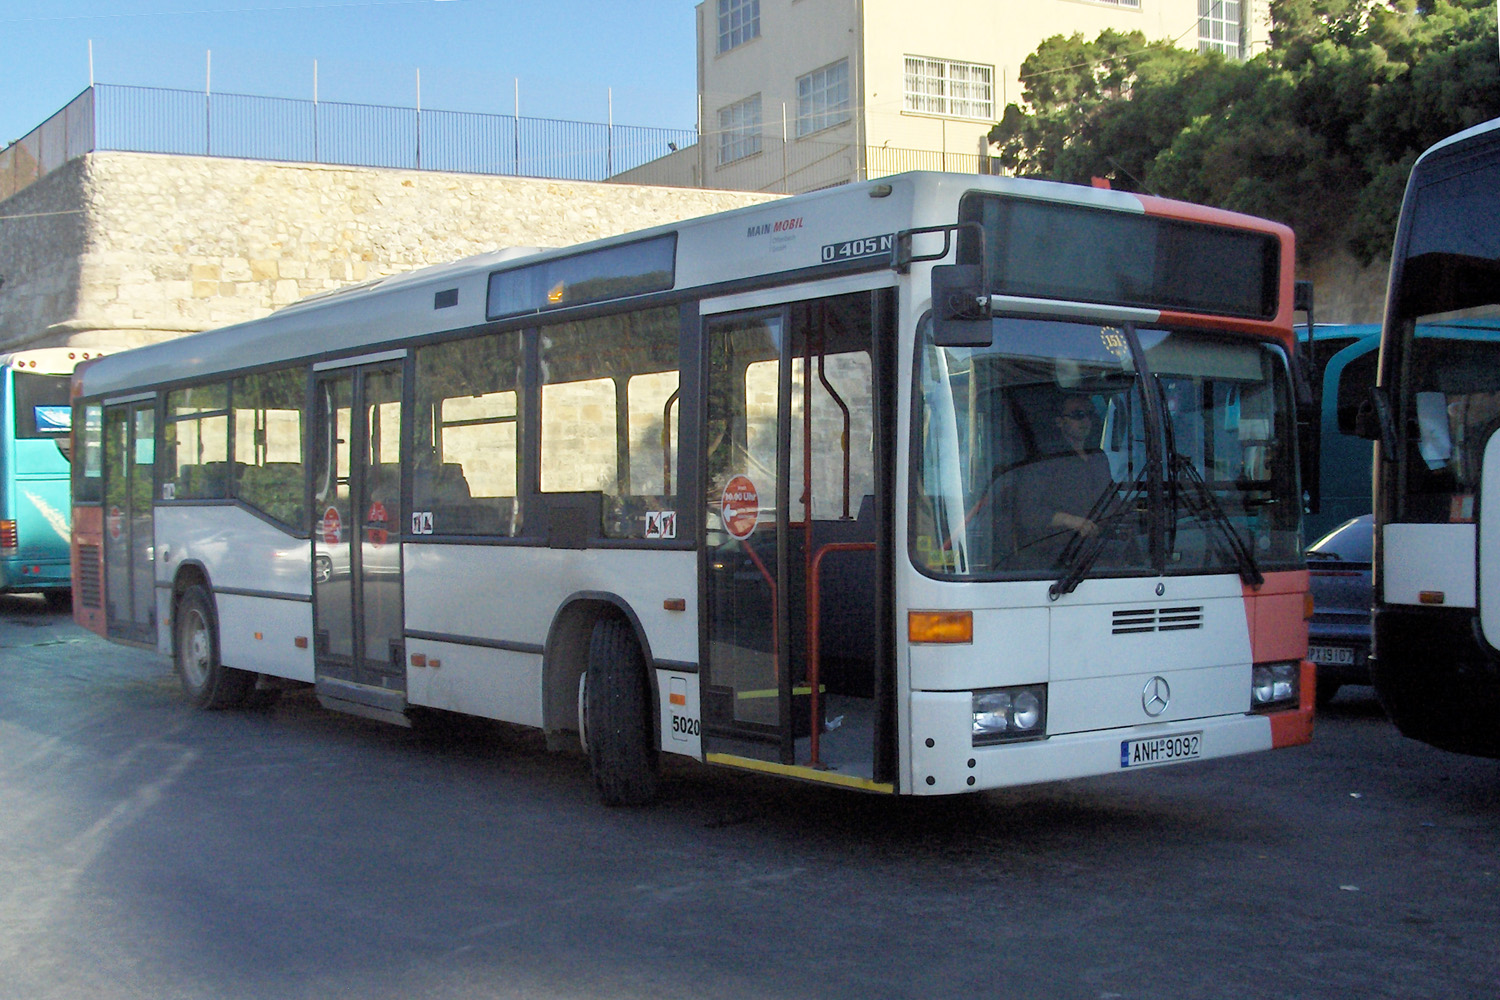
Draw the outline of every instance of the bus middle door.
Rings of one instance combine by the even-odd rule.
[[[397,364],[345,368],[317,373],[315,389],[313,588],[315,627],[315,673],[319,698],[327,707],[402,723],[406,704],[401,563],[402,509],[401,439],[402,419],[402,370]]]

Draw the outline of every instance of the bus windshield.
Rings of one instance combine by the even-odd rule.
[[[1403,359],[1401,375],[1405,419],[1400,425],[1409,428],[1403,459],[1405,486],[1399,493],[1399,517],[1412,522],[1443,523],[1473,521],[1484,447],[1500,423],[1500,234],[1500,205],[1493,195],[1500,178],[1500,164],[1491,160],[1463,163],[1419,189],[1411,205],[1406,259],[1401,262],[1395,308],[1397,349]]]
[[[1278,348],[1194,331],[1138,329],[1139,358],[1123,328],[1100,324],[996,317],[993,344],[984,348],[940,348],[927,335],[921,348],[910,518],[913,561],[934,575],[999,579],[1047,579],[1066,574],[1087,542],[1090,576],[1254,571],[1256,565],[1296,564],[1300,521],[1285,357]]]

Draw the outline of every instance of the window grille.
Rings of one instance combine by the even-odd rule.
[[[994,120],[994,66],[945,59],[907,55],[905,59],[905,94],[904,107],[906,111],[946,116],[986,120]]]
[[[1241,59],[1244,54],[1243,0],[1199,0],[1199,50],[1204,53],[1217,51],[1232,59]]]

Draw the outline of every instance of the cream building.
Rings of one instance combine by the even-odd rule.
[[[927,0],[707,0],[697,6],[699,114],[702,140],[694,151],[697,182],[709,188],[798,192],[911,169],[980,172],[987,149],[985,135],[1009,104],[1021,101],[1020,65],[1046,37],[1079,33],[1091,40],[1106,28],[1141,31],[1148,39],[1168,39],[1185,48],[1220,51],[1230,58],[1245,58],[1268,45],[1269,0]]]

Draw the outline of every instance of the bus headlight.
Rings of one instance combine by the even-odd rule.
[[[975,746],[1037,738],[1045,735],[1046,685],[1028,685],[973,692],[972,704],[972,742]]]
[[[1282,707],[1287,703],[1296,704],[1299,700],[1299,685],[1300,673],[1299,664],[1291,662],[1254,665],[1252,672],[1252,708],[1259,709],[1274,707]]]

